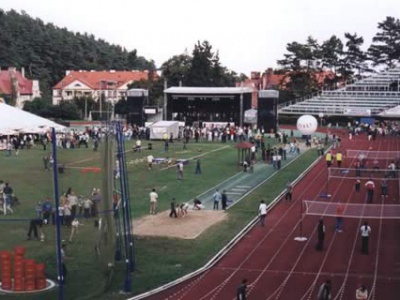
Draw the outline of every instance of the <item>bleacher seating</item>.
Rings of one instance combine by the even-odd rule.
[[[382,71],[372,76],[361,79],[336,90],[324,91],[315,96],[305,100],[295,101],[281,105],[278,110],[279,114],[288,115],[295,115],[310,114],[317,115],[321,114],[332,116],[336,115],[339,116],[343,115],[348,116],[372,116],[382,114],[386,111],[395,107],[400,106],[400,91],[399,87],[400,77],[400,66],[394,68]]]

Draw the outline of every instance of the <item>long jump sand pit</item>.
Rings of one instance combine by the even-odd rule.
[[[155,236],[188,239],[194,239],[210,227],[215,224],[227,219],[227,215],[224,211],[196,210],[189,210],[187,215],[185,217],[173,218],[169,218],[169,211],[161,212],[155,215],[149,215],[133,221],[133,231],[134,235],[143,236]]]

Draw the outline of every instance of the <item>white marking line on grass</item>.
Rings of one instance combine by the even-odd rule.
[[[223,147],[215,149],[212,150],[199,155],[197,155],[187,159],[188,160],[193,160],[197,158],[202,157],[210,153],[222,150],[227,148],[231,146],[229,146],[228,145]],[[177,164],[173,164],[173,165],[165,167],[160,169],[161,171],[166,170],[173,167],[176,167]]]

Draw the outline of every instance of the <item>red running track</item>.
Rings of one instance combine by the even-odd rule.
[[[349,203],[365,203],[366,192],[363,188],[358,194],[354,190],[354,181],[336,179],[329,183],[329,193],[333,197],[324,199],[319,196],[326,191],[327,169],[323,158],[294,188],[294,201],[290,205],[281,200],[268,214],[266,227],[255,226],[212,268],[195,277],[146,299],[157,300],[165,299],[184,300],[236,299],[236,289],[243,278],[247,278],[251,285],[248,290],[248,299],[267,299],[296,300],[315,299],[320,284],[328,278],[332,281],[332,299],[355,300],[355,290],[362,283],[370,290],[369,299],[384,300],[400,300],[400,220],[368,220],[372,230],[370,241],[369,255],[361,255],[361,240],[359,229],[365,220],[345,218],[343,224],[343,232],[339,233],[335,231],[335,218],[325,216],[326,236],[323,252],[315,251],[317,224],[320,216],[303,215],[303,235],[309,238],[304,242],[298,242],[293,239],[300,235],[299,228],[301,201],[305,199]],[[392,137],[379,137],[371,144],[363,134],[352,141],[343,136],[342,153],[346,149],[368,149],[372,146],[373,150],[388,151],[400,151],[400,139]],[[399,204],[399,189],[397,181],[389,186],[390,197],[383,200],[376,193],[374,203]],[[344,165],[351,165],[351,159],[345,159]],[[381,162],[384,167],[387,162]]]

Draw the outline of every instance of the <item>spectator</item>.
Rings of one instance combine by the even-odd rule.
[[[220,194],[218,189],[216,189],[216,191],[213,196],[213,201],[214,203],[213,208],[214,210],[218,210],[219,208],[219,202],[220,202],[222,198],[221,194]]]
[[[222,206],[222,210],[226,210],[227,206],[228,199],[227,198],[226,190],[224,190],[222,194],[221,201]]]
[[[84,218],[86,219],[90,218],[90,210],[93,204],[92,200],[89,198],[85,198],[83,203],[84,213]]]
[[[11,208],[11,202],[12,198],[13,190],[10,186],[8,182],[6,182],[2,191],[3,191],[3,212],[5,216],[7,213],[8,212],[13,213],[13,211]]]
[[[50,218],[51,216],[54,220],[54,217],[52,209],[53,209],[52,204],[49,198],[47,198],[42,205],[42,209],[43,217],[44,224],[50,224]]]

